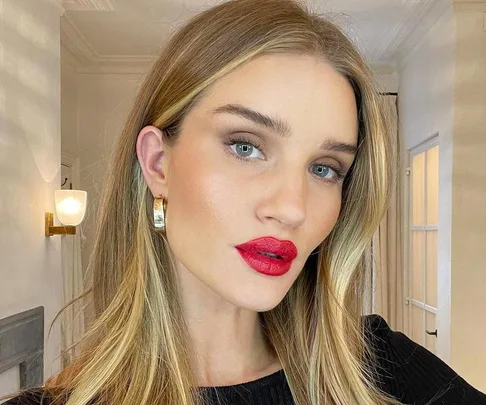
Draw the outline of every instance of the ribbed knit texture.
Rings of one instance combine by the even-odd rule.
[[[481,393],[470,385],[439,358],[423,347],[415,343],[402,333],[390,330],[389,326],[383,318],[377,315],[367,316],[365,322],[367,331],[373,342],[378,363],[379,371],[380,388],[405,404],[422,405],[428,404],[439,405],[486,405],[486,395]],[[484,374],[486,381],[486,370]]]
[[[283,370],[280,371],[251,382],[230,386],[222,386],[210,388],[204,388],[203,391],[210,397],[211,404],[220,405],[225,405],[242,404],[249,405],[294,404],[290,390]]]
[[[376,353],[378,373],[377,379],[380,389],[408,405],[486,405],[486,395],[481,393],[470,385],[441,360],[423,347],[413,342],[402,333],[391,331],[384,319],[377,315],[365,316],[364,323],[366,332],[373,344]],[[201,389],[209,396],[213,405],[295,405],[284,373],[281,369],[277,372],[254,381],[230,386],[209,387]],[[33,390],[28,394],[8,401],[3,405],[49,405],[49,400],[40,401],[39,390]]]

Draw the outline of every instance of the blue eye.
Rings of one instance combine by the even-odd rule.
[[[316,167],[320,170],[312,170],[312,172],[320,177],[325,178],[326,178],[330,175],[331,177],[336,175],[335,171],[330,167],[326,165],[316,165],[312,167],[316,168]]]
[[[246,139],[242,138],[238,138],[230,137],[225,144],[230,147],[231,151],[232,151],[236,158],[243,160],[248,160],[253,157],[258,158],[262,158],[258,156],[252,156],[253,152],[257,151],[263,156],[262,150],[262,145],[257,145],[250,141]]]
[[[236,143],[236,149],[235,153],[236,153],[243,157],[250,157],[252,153],[254,150],[258,150],[259,149],[255,146],[249,143]]]
[[[340,170],[329,165],[323,164],[318,164],[313,166],[318,168],[318,170],[312,170],[312,172],[322,179],[327,181],[336,182],[343,180],[344,176]]]

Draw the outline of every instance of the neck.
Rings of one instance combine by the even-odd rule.
[[[190,358],[197,381],[198,387],[233,385],[254,380],[268,375],[281,369],[280,362],[267,343],[261,327],[259,313],[245,308],[240,308],[230,303],[204,285],[191,273],[186,270],[180,270],[182,299],[185,311],[186,320],[192,342],[190,349]]]
[[[197,378],[198,386],[216,386],[233,385],[257,379],[276,371],[281,368],[279,361],[271,351],[266,343],[259,324],[258,313],[253,314],[237,311],[231,314],[215,317],[211,321],[207,319],[201,324],[193,323],[191,327],[191,335],[195,343],[192,355],[193,365]]]

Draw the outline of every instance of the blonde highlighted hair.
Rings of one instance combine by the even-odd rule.
[[[142,174],[135,148],[138,133],[144,126],[154,125],[163,130],[168,142],[176,142],[181,124],[191,107],[217,79],[259,56],[274,53],[290,53],[322,57],[350,82],[355,92],[359,115],[358,153],[343,186],[342,209],[337,223],[320,248],[318,255],[309,258],[303,270],[281,303],[272,310],[260,314],[262,327],[285,372],[295,403],[299,405],[399,404],[379,391],[376,385],[372,357],[364,335],[361,315],[365,266],[369,242],[387,208],[393,176],[393,161],[388,136],[389,116],[374,83],[371,71],[352,43],[334,23],[309,11],[302,4],[289,0],[235,0],[218,5],[194,17],[174,35],[145,79],[117,143],[102,200],[95,246],[89,265],[93,278],[92,285],[95,319],[82,342],[82,354],[48,386],[60,404],[69,392],[68,405],[85,405],[94,399],[100,404],[133,405],[165,404],[192,405],[204,403],[190,366],[188,349],[190,342],[179,295],[174,261],[166,237],[155,230],[152,218],[153,199]]]

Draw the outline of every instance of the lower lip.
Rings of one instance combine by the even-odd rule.
[[[291,266],[292,261],[286,261],[279,259],[261,255],[242,250],[237,248],[237,250],[241,256],[247,263],[251,268],[262,274],[270,276],[281,276],[287,273]]]

